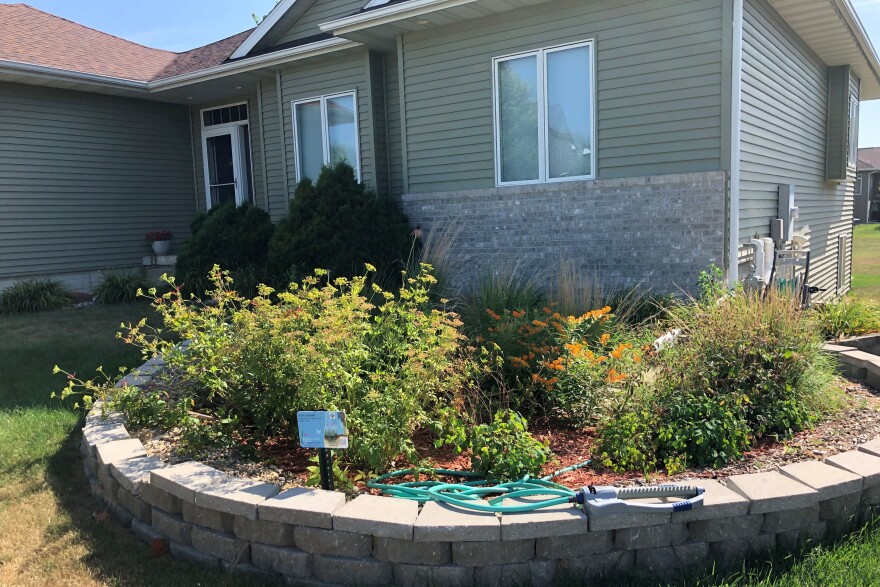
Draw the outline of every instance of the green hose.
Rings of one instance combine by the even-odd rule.
[[[551,481],[560,475],[589,466],[592,461],[588,460],[536,479],[527,476],[517,481],[492,485],[477,473],[442,469],[415,468],[388,473],[368,482],[367,486],[389,496],[418,502],[422,504],[431,501],[447,503],[461,508],[494,513],[512,513],[527,512],[562,504],[568,504],[577,492]],[[446,483],[438,481],[418,481],[396,484],[384,483],[391,479],[408,475],[418,476],[424,474],[463,479],[458,483]],[[503,500],[539,496],[551,496],[547,499],[516,505],[502,505]],[[488,501],[483,497],[496,495]]]

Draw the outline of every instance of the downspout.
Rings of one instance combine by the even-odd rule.
[[[743,22],[744,0],[734,0],[733,7],[732,65],[730,138],[731,142],[730,151],[731,163],[730,168],[729,237],[728,264],[728,285],[732,290],[738,282],[740,213],[740,164],[741,142],[741,104],[743,36]]]

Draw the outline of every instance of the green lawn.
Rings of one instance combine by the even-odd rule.
[[[139,355],[114,338],[120,321],[135,321],[151,312],[143,305],[96,307],[25,316],[0,316],[0,530],[0,585],[213,585],[255,585],[254,581],[197,569],[166,557],[152,559],[149,549],[116,523],[95,518],[101,506],[89,496],[78,456],[80,416],[49,398],[50,393],[63,387],[64,377],[50,374],[55,363],[81,376],[90,374],[101,364],[111,373],[121,365],[136,366]],[[863,531],[837,547],[814,549],[803,556],[753,564],[740,573],[717,576],[712,573],[679,581],[676,585],[734,587],[857,586],[880,585],[880,530]],[[622,581],[620,585],[663,585],[655,581]]]
[[[853,251],[853,271],[852,290],[854,294],[880,302],[880,225],[870,225],[864,224],[855,226],[854,230]]]
[[[140,355],[114,338],[120,323],[136,321],[150,313],[149,306],[137,305],[100,306],[35,315],[0,316],[0,530],[0,585],[158,585],[253,585],[216,572],[203,571],[165,557],[153,560],[148,547],[115,523],[94,518],[101,506],[89,496],[78,453],[80,416],[49,396],[64,386],[64,376],[51,375],[54,363],[80,375],[91,375],[100,364],[113,374],[119,366],[136,367]]]

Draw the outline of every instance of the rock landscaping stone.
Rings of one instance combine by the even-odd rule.
[[[744,515],[748,512],[749,500],[731,489],[714,480],[700,480],[692,482],[692,484],[705,489],[703,506],[689,511],[672,513],[671,522],[689,522],[693,521],[735,517]]]
[[[414,540],[418,542],[487,541],[500,540],[502,536],[501,523],[498,517],[492,513],[464,510],[442,503],[430,501],[425,504],[414,523]]]
[[[134,533],[140,540],[149,545],[153,544],[155,541],[160,540],[167,543],[167,538],[152,527],[152,526],[149,522],[133,519],[132,521],[131,528]]]
[[[88,456],[83,459],[83,467],[86,477],[92,477],[96,476],[98,469],[98,463],[96,458],[92,456]]]
[[[865,452],[857,451],[850,451],[826,458],[825,463],[853,473],[863,478],[863,488],[866,489],[880,485],[880,458],[871,455]]]
[[[162,490],[151,484],[142,484],[140,488],[140,498],[147,503],[168,513],[177,514],[181,513],[182,509],[182,503],[180,499]]]
[[[121,379],[116,385],[117,388],[130,387],[136,387],[141,388],[146,386],[152,382],[153,378],[147,375],[141,375],[136,372],[132,372]]]
[[[817,504],[810,507],[801,509],[772,512],[765,513],[764,522],[762,528],[762,532],[774,534],[804,529],[813,525],[819,522],[819,505]]]
[[[772,552],[776,546],[776,535],[770,534],[762,534],[750,539],[727,540],[710,543],[709,547],[710,557],[722,567],[737,566],[741,565],[744,559],[753,555],[766,555]]]
[[[454,587],[471,587],[474,583],[474,569],[455,565],[429,566],[406,564],[395,564],[393,568],[394,582],[402,587],[420,587],[431,586]]]
[[[571,505],[565,504],[528,512],[501,515],[501,540],[516,540],[557,536],[568,536],[586,533],[588,529],[588,520],[582,510]],[[509,500],[504,500],[504,505],[521,505],[533,500]]]
[[[262,570],[250,563],[236,563],[227,561],[220,559],[220,569],[222,573],[259,580],[265,582],[270,582],[277,581],[276,575],[268,571]]]
[[[228,514],[211,509],[205,508],[186,502],[182,502],[181,514],[184,520],[189,523],[215,530],[219,532],[230,533],[233,531],[233,516]]]
[[[392,563],[434,565],[443,565],[451,562],[451,542],[414,542],[416,541],[376,537],[373,541],[373,556],[378,560]]]
[[[149,482],[150,472],[153,470],[162,468],[166,466],[160,459],[153,457],[146,457],[113,462],[110,466],[111,473],[124,489],[135,495],[139,494],[142,485]]]
[[[779,549],[789,552],[795,552],[810,544],[814,544],[821,541],[827,529],[827,522],[821,521],[808,527],[779,533],[776,537],[776,544]]]
[[[846,470],[815,461],[806,461],[785,466],[779,470],[782,474],[818,491],[820,501],[828,500],[849,494],[860,492],[862,488],[862,478]]]
[[[680,544],[686,541],[688,537],[688,526],[684,523],[673,523],[665,525],[622,529],[615,531],[614,543],[618,548],[630,550],[641,549],[651,549],[676,545]]]
[[[370,586],[375,585],[388,585],[393,579],[393,569],[390,563],[367,559],[352,559],[323,555],[314,555],[314,574],[316,578],[324,582],[348,585]]]
[[[120,505],[124,507],[137,519],[146,522],[151,522],[152,516],[152,509],[150,505],[128,491],[124,488],[120,487],[117,493],[117,499]]]
[[[171,541],[170,546],[170,551],[173,558],[187,562],[194,565],[215,570],[220,570],[220,559],[205,553],[196,550],[190,546]]]
[[[312,554],[293,548],[284,548],[256,543],[252,543],[251,548],[251,558],[254,565],[260,569],[293,577],[308,577],[312,575]]]
[[[365,534],[381,537],[404,539],[412,539],[414,525],[418,516],[418,505],[415,501],[395,499],[370,495],[361,495],[356,498],[337,511],[333,516],[333,526],[335,530]]]
[[[107,510],[117,521],[123,528],[130,528],[134,519],[133,515],[127,509],[115,502],[107,503]]]
[[[704,542],[713,542],[743,539],[751,539],[760,533],[764,520],[762,515],[748,515],[714,520],[707,520],[691,522],[688,526],[690,535],[693,540]]]
[[[279,490],[277,486],[261,482],[238,479],[227,476],[223,480],[204,489],[195,494],[195,504],[199,506],[254,520],[258,518],[258,505],[267,499],[278,494]]]
[[[672,516],[668,513],[642,512],[636,513],[617,513],[589,518],[588,523],[590,532],[649,526],[666,524],[670,522]],[[661,503],[656,500],[635,500],[651,503]]]
[[[262,520],[252,520],[239,516],[234,516],[233,531],[239,539],[275,546],[289,546],[294,544],[294,526],[287,524]]]
[[[820,512],[819,517],[823,520],[846,520],[850,521],[858,514],[858,507],[862,497],[859,493],[855,493],[827,500],[820,502]]]
[[[536,556],[548,559],[563,559],[583,557],[596,554],[601,554],[610,551],[613,545],[613,532],[608,530],[603,532],[591,532],[579,535],[575,538],[569,537],[561,537],[539,538],[536,542]]]
[[[804,508],[816,504],[818,500],[818,493],[809,487],[777,472],[732,476],[727,481],[727,486],[751,501],[749,514],[760,514],[773,511]]]
[[[562,560],[557,564],[557,574],[562,584],[570,584],[575,585],[590,584],[592,579],[609,575],[631,571],[634,567],[636,555],[635,551],[616,550],[603,554],[577,558]]]
[[[120,487],[118,483],[111,476],[107,467],[99,467],[97,475],[98,482],[101,486],[104,499],[108,501],[116,501],[117,497],[117,492]]]
[[[709,553],[709,547],[707,543],[692,543],[692,544],[643,549],[636,552],[636,569],[651,573],[663,573],[692,567],[705,561]]]
[[[554,586],[557,562],[556,560],[542,559],[534,559],[528,562],[530,573],[530,584],[534,587],[549,587]]]
[[[247,541],[241,540],[230,534],[226,534],[198,526],[193,526],[191,534],[192,546],[199,551],[224,560],[236,563],[245,563],[250,561],[250,546]]]
[[[167,513],[155,508],[152,511],[152,524],[153,528],[172,541],[186,545],[191,545],[191,537],[192,525],[184,521],[180,515]]]
[[[507,541],[502,544],[497,541],[487,542],[457,542],[452,544],[452,554],[454,563],[460,565],[474,567],[489,565],[499,565],[526,562],[535,558],[536,548],[535,540],[520,540],[518,541]]]
[[[258,505],[258,515],[259,519],[296,525],[309,526],[328,529],[332,529],[333,525],[332,515],[345,505],[345,497],[343,493],[320,490],[300,488],[294,488],[280,493],[263,502]]]
[[[526,585],[531,585],[531,571],[529,563],[516,563],[518,564],[483,566],[475,569],[474,578],[475,585],[487,586],[492,585],[511,587]]]
[[[298,526],[294,530],[295,544],[299,549],[312,553],[332,555],[355,558],[362,558],[370,556],[372,549],[372,537],[368,535]]]

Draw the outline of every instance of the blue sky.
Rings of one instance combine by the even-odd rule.
[[[153,47],[176,51],[182,51],[206,44],[237,33],[253,26],[252,13],[264,15],[274,6],[275,0],[142,0],[21,0],[35,7],[109,33]],[[872,102],[863,103],[860,124],[860,147],[880,146],[880,99]],[[880,0],[852,0],[876,48],[880,48]]]

